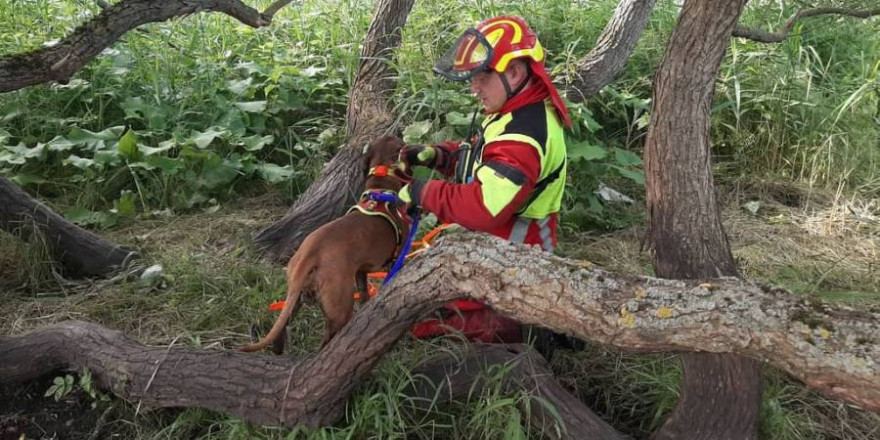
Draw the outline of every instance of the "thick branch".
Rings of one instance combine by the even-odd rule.
[[[11,91],[38,84],[54,81],[67,83],[72,75],[127,32],[147,23],[166,21],[173,18],[205,11],[222,12],[249,26],[256,27],[268,26],[276,12],[292,0],[278,0],[261,13],[238,0],[123,0],[117,4],[104,8],[101,13],[79,27],[70,35],[57,44],[30,52],[0,58],[0,93]]]
[[[805,18],[823,15],[840,15],[859,18],[865,18],[880,15],[880,8],[864,10],[855,10],[843,8],[828,7],[800,10],[787,20],[785,24],[777,32],[770,32],[759,29],[748,28],[737,26],[733,31],[732,35],[735,37],[740,37],[764,43],[773,43],[780,42],[787,38],[796,21],[801,18]]]
[[[764,288],[735,278],[712,279],[711,284],[615,275],[592,267],[587,263],[562,258],[486,236],[463,234],[444,238],[433,248],[414,260],[315,357],[293,363],[268,356],[144,347],[122,339],[121,334],[90,324],[64,324],[19,336],[0,339],[0,381],[25,380],[63,366],[88,368],[117,394],[154,406],[197,406],[234,414],[259,423],[325,425],[338,421],[353,387],[363,379],[392,345],[411,328],[412,323],[454,298],[470,297],[485,300],[497,309],[525,323],[538,324],[588,340],[641,351],[690,351],[729,352],[769,362],[821,391],[874,411],[880,411],[880,361],[876,355],[880,338],[880,313],[813,303],[780,290]]]
[[[137,256],[136,252],[123,248],[73,224],[71,224],[7,180],[0,177],[0,229],[19,236],[26,240],[32,240],[38,237],[44,239],[55,260],[61,263],[68,275],[81,276],[98,276],[107,274],[121,268],[133,258]]]
[[[577,102],[596,94],[606,85],[615,79],[622,71],[645,27],[655,4],[657,0],[622,0],[616,8],[610,20],[597,40],[595,47],[578,63],[576,77],[568,87],[569,91],[568,98]]]

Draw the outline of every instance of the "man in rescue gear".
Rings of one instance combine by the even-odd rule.
[[[539,245],[550,253],[557,244],[557,222],[566,178],[566,150],[563,127],[572,125],[567,110],[544,67],[545,52],[534,33],[521,17],[501,16],[488,19],[465,32],[434,67],[434,72],[452,81],[470,81],[470,90],[482,103],[484,118],[478,127],[471,123],[471,133],[464,142],[447,142],[437,145],[408,145],[401,150],[401,162],[408,168],[417,165],[435,168],[454,180],[415,180],[400,190],[400,198],[436,215],[440,222],[458,224],[470,230],[489,233],[516,243]],[[523,340],[516,321],[501,316],[481,303],[472,301],[458,301],[445,307],[451,312],[443,321],[435,320],[417,324],[413,333],[419,338],[445,333],[449,326],[463,332],[468,339],[490,342],[517,342]]]

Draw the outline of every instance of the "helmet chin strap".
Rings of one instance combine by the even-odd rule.
[[[532,73],[530,67],[527,65],[525,66],[527,74],[525,79],[519,84],[515,90],[512,90],[508,81],[507,80],[505,75],[501,72],[496,72],[500,79],[505,89],[506,95],[506,99],[508,100],[515,96],[524,89],[530,80]]]

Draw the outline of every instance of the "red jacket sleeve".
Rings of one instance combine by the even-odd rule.
[[[484,197],[492,197],[492,193],[483,195],[481,182],[476,177],[472,183],[459,184],[438,180],[428,181],[422,190],[420,199],[422,208],[435,214],[440,222],[452,222],[474,231],[489,232],[509,222],[511,218],[528,198],[540,173],[540,158],[536,149],[528,144],[514,141],[497,141],[487,144],[484,148],[482,163],[499,163],[519,171],[524,176],[524,182],[512,200],[499,212],[493,216],[486,207]]]

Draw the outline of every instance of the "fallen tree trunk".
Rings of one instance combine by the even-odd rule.
[[[524,323],[537,324],[587,340],[637,351],[698,351],[737,354],[770,363],[822,392],[880,413],[880,364],[876,348],[880,337],[880,311],[865,311],[814,303],[781,290],[766,288],[731,277],[701,282],[621,276],[594,268],[588,263],[561,258],[484,235],[462,234],[442,238],[435,247],[415,259],[316,356],[293,362],[278,357],[143,346],[123,338],[121,333],[86,323],[65,323],[23,335],[0,338],[0,382],[27,380],[62,367],[73,368],[87,367],[113,393],[152,407],[202,407],[240,416],[255,423],[320,426],[338,422],[351,392],[399,338],[410,329],[413,322],[450,300],[466,297],[479,299]]]
[[[6,179],[0,177],[0,228],[10,233],[27,240],[37,237],[44,239],[54,259],[62,265],[67,275],[76,276],[98,276],[105,275],[125,266],[137,253],[105,240],[98,236],[73,224],[68,222]]]

